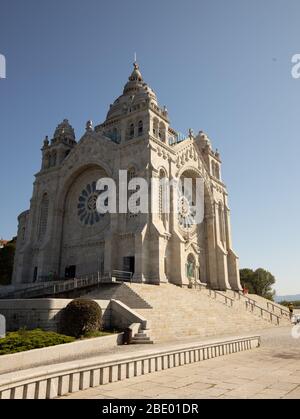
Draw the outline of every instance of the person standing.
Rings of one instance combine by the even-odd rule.
[[[294,308],[293,303],[289,303],[288,306],[289,311],[290,315],[290,319],[292,319]]]

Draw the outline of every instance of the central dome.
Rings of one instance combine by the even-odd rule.
[[[155,93],[144,81],[141,73],[139,67],[139,66],[136,62],[133,64],[134,68],[128,79],[128,81],[124,87],[123,94],[116,99],[112,105],[111,105],[106,118],[108,120],[126,114],[132,107],[144,102],[149,101],[154,101],[157,105],[157,98]]]

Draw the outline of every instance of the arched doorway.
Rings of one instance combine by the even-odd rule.
[[[76,173],[65,196],[64,204],[60,261],[60,276],[75,276],[75,272],[79,276],[96,273],[100,270],[100,264],[104,257],[104,241],[105,231],[109,228],[110,218],[109,214],[99,214],[96,208],[96,204],[97,198],[101,192],[97,191],[96,184],[99,179],[107,176],[106,171],[102,168],[95,165],[91,165]]]

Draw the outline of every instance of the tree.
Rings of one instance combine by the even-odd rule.
[[[16,243],[16,238],[14,238],[9,242],[1,249],[0,250],[0,285],[6,285],[11,283],[13,268],[15,251]]]
[[[78,298],[71,301],[65,308],[62,312],[59,326],[60,332],[68,336],[72,336],[78,338],[92,332],[95,332],[100,330],[102,324],[101,320],[102,316],[102,310],[95,300],[80,298]]]
[[[275,283],[276,279],[270,272],[262,268],[259,268],[255,270],[250,269],[246,268],[240,270],[240,277],[242,286],[248,289],[250,294],[256,294],[268,299],[272,301],[276,292],[271,288]]]

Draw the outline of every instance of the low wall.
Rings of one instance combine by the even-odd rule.
[[[111,326],[120,329],[124,329],[134,323],[140,323],[142,331],[150,328],[149,322],[141,315],[135,311],[130,308],[120,301],[111,299],[109,307],[110,307],[111,322]]]
[[[26,351],[14,354],[4,355],[0,355],[0,375],[12,371],[16,371],[23,370],[43,365],[47,365],[65,362],[91,356],[97,356],[106,349],[112,349],[116,346],[122,344],[123,337],[123,333],[119,333],[101,337],[81,340],[75,342]]]
[[[6,319],[6,325],[7,331],[14,331],[24,327],[28,329],[42,328],[42,329],[47,330],[58,331],[58,326],[62,310],[73,300],[69,299],[50,299],[45,298],[41,299],[15,299],[0,300],[0,314],[4,315]],[[96,300],[102,310],[102,317],[103,325],[106,329],[111,327],[110,321],[111,317],[109,301],[105,300]]]
[[[142,353],[134,353],[112,354],[108,356],[65,363],[22,371],[17,374],[11,373],[0,375],[0,399],[50,399],[89,388],[134,377],[209,359],[259,347],[260,341],[260,336],[247,336],[187,344],[181,343],[164,350],[152,348]]]
[[[68,299],[9,299],[7,300],[0,300],[0,314],[4,315],[6,319],[6,325],[7,331],[13,331],[25,327],[29,330],[39,328],[46,330],[58,331],[58,327],[62,311],[72,300]],[[149,323],[147,326],[147,320],[119,300],[95,300],[102,309],[102,317],[103,327],[108,329],[113,328],[118,330],[122,330],[134,323],[140,323],[142,329],[149,329]]]

